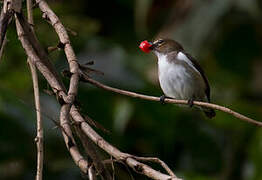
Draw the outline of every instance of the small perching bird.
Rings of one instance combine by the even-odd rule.
[[[143,41],[139,46],[143,51],[147,53],[153,51],[158,59],[158,75],[161,88],[165,94],[159,99],[162,103],[166,97],[174,98],[175,99],[187,100],[191,108],[193,105],[193,101],[196,100],[207,102],[210,102],[210,87],[207,79],[205,75],[203,70],[197,62],[192,56],[185,52],[182,46],[177,42],[171,39],[158,39],[152,43],[147,41]],[[203,110],[207,117],[211,118],[217,115],[213,109],[205,108],[200,108]]]

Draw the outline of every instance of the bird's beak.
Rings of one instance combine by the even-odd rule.
[[[150,42],[151,46],[150,45],[150,50],[154,50],[155,48],[156,46],[157,48],[157,43],[154,43]]]
[[[160,42],[158,41],[157,41],[153,42],[154,43],[150,42],[151,44],[151,45],[150,49],[153,50],[157,50],[155,49],[159,46]]]

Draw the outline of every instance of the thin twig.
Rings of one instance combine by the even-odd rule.
[[[143,157],[133,156],[135,159],[146,162],[152,162],[160,164],[170,175],[170,176],[175,177],[176,177],[176,176],[171,169],[167,166],[165,162],[164,162],[158,158],[152,157]]]
[[[160,98],[158,97],[150,96],[137,93],[119,89],[118,88],[114,88],[103,84],[87,76],[84,76],[84,81],[88,82],[96,86],[105,90],[113,92],[127,96],[151,101],[155,101],[160,102]],[[210,108],[217,110],[219,110],[232,115],[233,116],[239,119],[258,126],[261,127],[262,127],[262,122],[254,120],[230,109],[219,105],[205,102],[198,101],[194,101],[193,104],[199,106]],[[186,100],[181,100],[166,98],[165,101],[165,103],[177,104],[188,104],[188,101]]]
[[[111,161],[112,173],[113,180],[115,180],[115,169],[112,155],[110,158]]]
[[[126,169],[131,179],[132,180],[134,180],[134,178],[131,171],[130,172],[129,166],[126,165],[128,164],[126,164],[122,161],[121,160],[113,159],[112,155],[110,159],[107,159],[102,162],[105,164],[111,164],[113,172],[114,172],[113,175],[115,174],[114,170],[115,172],[114,163],[118,163],[124,166]]]
[[[44,142],[43,135],[43,129],[41,113],[40,99],[39,92],[38,77],[35,65],[32,62],[28,57],[28,61],[31,72],[33,83],[34,95],[35,101],[35,105],[37,120],[37,135],[35,139],[36,140],[37,150],[37,165],[36,180],[42,180],[43,167],[44,151],[43,140]],[[27,8],[28,22],[32,25],[34,24],[33,18],[32,7],[32,0],[27,0]],[[34,32],[33,27],[32,27],[32,31]]]
[[[8,2],[6,1],[4,1],[4,5],[1,11],[0,18],[0,49],[4,48],[2,47],[4,43],[3,43],[5,38],[8,25],[10,22],[11,17],[12,19],[13,13],[12,9],[8,8]]]
[[[5,35],[2,46],[0,50],[0,63],[3,55],[4,48],[7,42],[7,39]]]
[[[3,54],[3,51],[7,41],[6,34],[7,28],[12,19],[13,13],[12,8],[11,10],[8,6],[8,4],[11,5],[6,1],[4,1],[4,4],[0,14],[0,62]]]
[[[41,113],[40,99],[39,92],[38,80],[36,68],[29,59],[28,61],[31,71],[31,73],[33,81],[33,85],[35,101],[36,114],[37,118],[37,134],[36,138],[37,152],[37,167],[36,180],[42,180],[43,164],[44,155],[44,151],[43,140],[44,142],[43,135],[43,129]]]
[[[88,174],[89,180],[96,180],[97,179],[96,176],[94,169],[93,165],[92,167],[91,165],[88,169]]]

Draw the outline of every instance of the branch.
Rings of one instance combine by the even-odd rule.
[[[54,92],[61,98],[66,98],[67,96],[63,85],[58,77],[56,72],[54,71],[52,65],[48,60],[43,58],[45,57],[43,54],[41,59],[40,57],[39,52],[44,52],[38,48],[37,52],[35,47],[40,47],[39,44],[34,44],[34,46],[32,42],[39,43],[35,40],[29,40],[29,37],[34,38],[34,34],[30,31],[26,31],[24,28],[28,25],[22,23],[28,23],[23,19],[23,15],[15,13],[15,17],[16,21],[16,25],[18,37],[30,60],[38,69],[43,75],[46,79],[52,88]],[[68,111],[70,108],[70,104],[66,104],[61,107],[60,118],[61,126],[64,130],[62,132],[68,149],[72,157],[79,168],[85,173],[87,173],[87,167],[88,163],[79,152],[77,147],[74,142],[75,142],[72,134],[68,120]]]
[[[7,29],[8,23],[9,25],[9,20],[10,20],[13,14],[13,12],[9,9],[5,9],[4,6],[1,11],[0,18],[0,46],[1,48],[5,37],[5,36]],[[4,3],[5,4],[7,4],[6,0]],[[7,8],[7,5],[3,5],[6,7]]]
[[[114,92],[118,94],[120,94],[131,97],[136,98],[152,101],[156,101],[159,102],[161,98],[157,97],[140,94],[133,92],[128,91],[115,88],[105,85],[99,82],[94,80],[87,76],[83,76],[83,77],[81,80],[92,84],[97,87],[101,88],[108,91]],[[230,114],[235,117],[239,119],[258,126],[261,127],[262,127],[262,122],[260,122],[245,116],[226,107],[225,107],[215,104],[205,102],[195,101],[194,100],[193,104],[199,106],[210,108],[224,112]],[[189,101],[185,100],[180,100],[167,98],[166,100],[165,98],[165,103],[178,104],[183,104],[187,105]]]
[[[40,99],[39,94],[39,90],[38,77],[35,65],[32,62],[28,57],[28,61],[31,72],[33,83],[34,95],[35,101],[35,105],[37,120],[37,135],[35,139],[35,140],[37,147],[37,167],[36,180],[42,180],[43,166],[44,153],[43,138],[43,129],[41,113]],[[32,0],[27,0],[27,8],[28,22],[32,25],[35,23],[33,21],[32,4]],[[32,31],[34,32],[33,27],[33,25],[32,27]]]
[[[0,50],[0,63],[3,55],[4,48],[7,42],[7,39],[5,35],[2,45],[2,46]]]
[[[173,175],[173,173],[168,175],[155,170],[149,166],[136,160],[138,157],[130,155],[131,154],[121,152],[121,151],[106,141],[89,126],[79,112],[77,108],[73,105],[71,108],[70,113],[72,117],[75,121],[79,123],[82,130],[90,139],[102,149],[112,156],[117,160],[123,161],[126,164],[130,167],[136,172],[147,176],[153,179],[157,179],[166,180],[168,179],[173,180],[182,180]]]
[[[60,41],[60,43],[62,43],[64,47],[64,51],[68,61],[70,71],[72,75],[70,79],[70,83],[68,93],[68,99],[69,99],[71,103],[73,103],[77,94],[78,88],[79,77],[78,72],[79,74],[79,68],[76,56],[73,49],[68,35],[66,29],[60,21],[59,19],[44,0],[36,0],[40,9],[44,14],[45,17],[50,21],[58,36]]]
[[[88,169],[88,174],[89,180],[96,180],[97,179],[95,173],[93,166],[90,166]]]
[[[10,22],[12,18],[13,14],[13,12],[11,8],[10,7],[10,2],[6,1],[4,1],[4,5],[1,11],[0,18],[0,61],[3,53],[3,50],[6,43],[6,33],[8,25]]]
[[[171,176],[176,177],[176,176],[172,171],[166,164],[166,163],[159,159],[160,158],[150,157],[141,157],[133,156],[133,158],[141,161],[148,162],[152,162],[157,163],[163,167]]]
[[[36,180],[42,180],[43,162],[44,155],[43,138],[43,127],[42,123],[41,110],[39,93],[38,78],[36,68],[29,59],[28,62],[30,67],[33,83],[34,94],[35,100],[35,104],[37,120],[37,135],[35,139],[35,140],[37,147],[37,169]]]
[[[77,90],[78,81],[80,70],[79,72],[78,66],[70,66],[70,72],[73,74],[70,81],[71,93],[67,92],[62,82],[54,69],[53,65],[49,61],[47,56],[41,47],[38,41],[34,35],[30,30],[30,26],[23,18],[22,14],[16,13],[16,24],[18,36],[26,53],[30,59],[36,66],[46,79],[52,88],[52,89],[57,96],[60,103],[62,105],[60,113],[60,121],[62,128],[62,132],[68,149],[72,157],[81,170],[86,173],[88,169],[88,165],[87,161],[83,158],[79,152],[74,139],[70,128],[69,117],[69,110],[74,122],[78,123],[80,127],[82,132],[86,135],[96,144],[105,151],[111,156],[120,161],[126,164],[138,173],[142,174],[149,177],[153,179],[166,179],[179,180],[171,174],[168,175],[158,171],[145,164],[138,161],[131,155],[120,151],[106,141],[99,135],[87,124],[82,116],[71,100],[77,95],[73,92]],[[45,2],[42,0],[38,1],[40,8],[42,3],[44,8],[49,8]],[[60,27],[58,21],[52,25],[55,27]],[[71,68],[76,68],[77,72],[73,71]],[[44,12],[51,11],[51,10],[44,9]],[[62,34],[64,36],[64,30]]]
[[[112,180],[112,178],[108,170],[102,162],[102,160],[99,155],[97,151],[93,145],[92,141],[83,133],[79,125],[75,123],[74,125],[76,133],[78,136],[87,154],[92,160],[92,165],[88,168],[88,172],[89,177],[92,175],[94,179],[95,179],[94,175],[90,174],[89,173],[93,173],[95,167],[97,174],[101,176],[102,179],[108,180]]]
[[[69,116],[70,105],[68,104],[66,104],[62,106],[60,112],[60,124],[63,130],[62,133],[64,137],[67,149],[68,149],[75,163],[78,165],[82,172],[87,173],[88,171],[88,163],[80,153],[77,147],[70,127]]]

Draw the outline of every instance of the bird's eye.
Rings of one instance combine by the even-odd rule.
[[[159,40],[158,41],[158,42],[156,43],[161,44],[165,41],[161,39]]]

